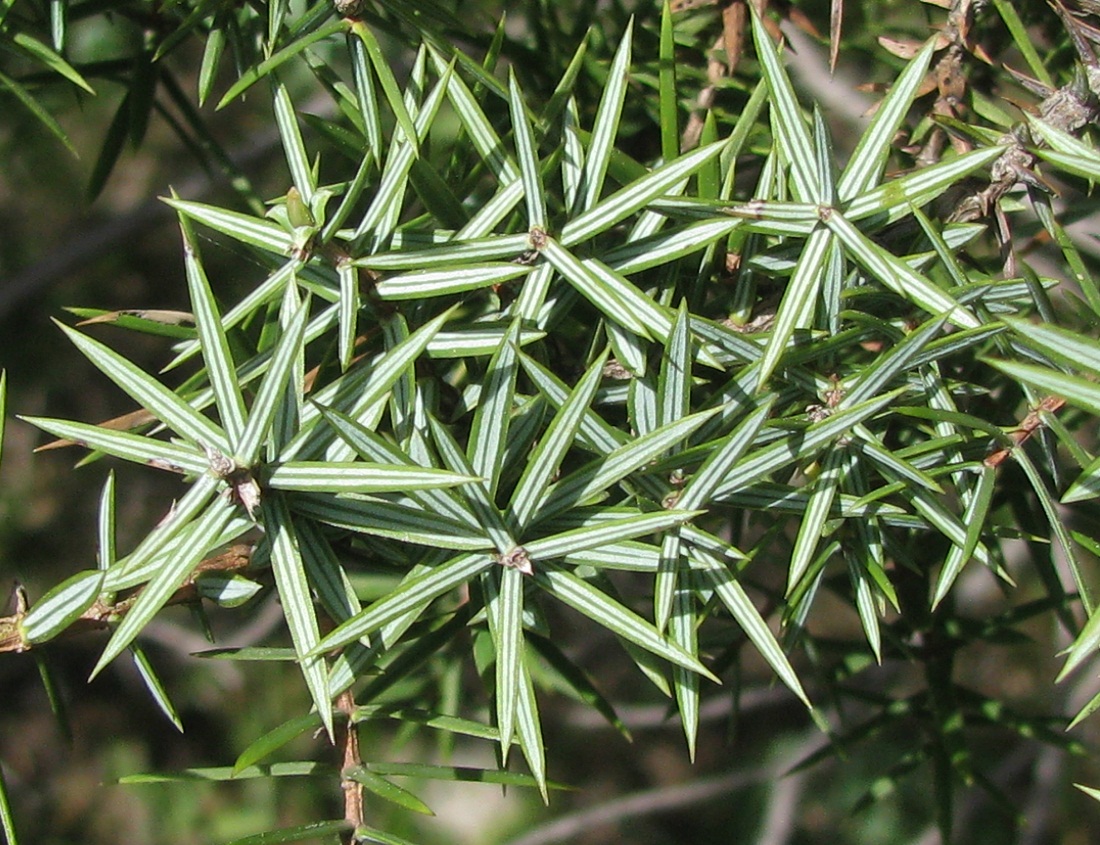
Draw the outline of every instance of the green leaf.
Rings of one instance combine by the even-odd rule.
[[[19,842],[16,831],[14,817],[8,797],[6,784],[3,774],[2,768],[0,768],[0,828],[3,832],[8,845],[18,845]]]
[[[1017,334],[1023,337],[1029,345],[1062,364],[1092,374],[1100,374],[1100,343],[1094,338],[1053,325],[1035,324],[1016,318],[1006,316],[1001,319]]]
[[[65,78],[88,93],[94,95],[96,93],[79,72],[60,55],[49,47],[25,32],[17,30],[10,34],[12,44],[20,48],[47,67]]]
[[[597,711],[627,740],[631,739],[630,731],[616,713],[612,704],[600,691],[593,680],[582,667],[573,662],[552,639],[528,631],[526,641],[560,678],[576,698]]]
[[[337,411],[320,407],[322,414],[339,435],[363,460],[405,467],[417,467],[413,459],[375,432],[364,427]],[[446,488],[425,488],[409,491],[410,497],[420,503],[426,510],[441,514],[459,522],[463,522],[472,528],[477,528],[479,523],[469,508],[464,506],[454,495],[445,492]]]
[[[293,235],[275,224],[258,218],[206,204],[174,198],[162,198],[162,201],[180,213],[234,239],[280,256],[290,255],[295,246]]]
[[[1047,393],[1060,396],[1068,402],[1096,415],[1100,415],[1100,385],[1080,377],[1070,375],[1039,366],[1011,361],[988,360],[990,365],[1016,379],[1035,386]]]
[[[180,220],[184,241],[184,253],[188,287],[206,369],[215,397],[218,411],[229,442],[234,446],[240,443],[245,426],[245,409],[234,364],[214,296],[198,255],[196,239],[187,219],[181,215]]]
[[[207,37],[205,42],[197,80],[198,102],[200,107],[205,105],[211,94],[218,75],[219,68],[226,44],[226,27],[221,22],[216,20]],[[163,50],[163,46],[157,51]]]
[[[303,493],[292,498],[295,511],[330,525],[356,532],[388,538],[405,543],[465,550],[483,550],[495,547],[492,540],[478,528],[419,508],[381,499],[362,496],[331,496],[323,494]]]
[[[72,576],[50,590],[28,612],[21,625],[24,640],[32,644],[44,643],[65,630],[89,608],[99,596],[104,580],[104,570],[86,570]]]
[[[729,567],[696,547],[691,553],[696,563],[700,564],[722,602],[781,680],[790,688],[807,707],[812,708],[795,672],[789,663],[779,643]]]
[[[281,82],[276,81],[274,87],[274,114],[293,183],[302,201],[307,207],[311,204],[316,185],[313,170],[298,126],[296,113],[289,93]]]
[[[374,794],[409,811],[425,815],[435,815],[429,807],[412,793],[376,774],[365,767],[360,766],[351,768],[344,773],[346,777],[361,784]]]
[[[1061,549],[1065,561],[1065,565],[1072,577],[1083,609],[1091,618],[1097,606],[1089,579],[1085,575],[1080,557],[1062,515],[1062,511],[1048,489],[1046,480],[1038,468],[1028,455],[1026,450],[1018,449],[1013,451],[1013,458],[1023,470],[1048,522],[1052,541],[1056,540]]]
[[[350,365],[353,357],[358,324],[358,315],[360,307],[359,275],[358,270],[347,261],[340,261],[336,266],[340,287],[338,321],[339,326],[338,353],[341,368],[346,371]]]
[[[653,200],[679,191],[673,189],[686,183],[687,178],[712,161],[725,149],[726,141],[719,141],[696,149],[662,165],[630,183],[571,220],[562,228],[559,239],[562,245],[567,247],[586,242],[643,208]]]
[[[1075,783],[1075,787],[1094,799],[1100,802],[1100,790],[1079,784]]]
[[[846,250],[874,278],[934,316],[947,313],[949,320],[962,328],[977,328],[980,324],[976,318],[928,279],[910,268],[906,263],[872,241],[849,222],[843,215],[835,212],[826,216],[824,222],[845,246]]]
[[[357,843],[368,843],[371,845],[415,845],[417,844],[391,833],[367,826],[357,826],[353,833],[353,840]]]
[[[619,46],[611,62],[593,127],[591,139],[587,152],[580,189],[573,211],[586,211],[594,206],[600,195],[618,131],[626,95],[631,56],[633,24],[632,18],[621,36]]]
[[[433,298],[450,295],[502,284],[530,272],[530,268],[513,263],[487,263],[463,265],[436,270],[420,270],[386,278],[377,284],[375,289],[380,299],[397,301]]]
[[[771,94],[770,107],[777,134],[779,148],[790,167],[796,196],[800,200],[806,202],[827,202],[828,198],[820,193],[818,178],[813,166],[813,146],[790,80],[781,62],[770,36],[753,7],[752,33],[763,76],[766,80]]]
[[[71,440],[80,445],[128,460],[153,466],[171,471],[199,475],[209,470],[209,460],[195,449],[181,444],[172,443],[83,423],[35,417],[19,417],[25,421],[59,438]]]
[[[465,502],[474,517],[476,524],[482,528],[499,555],[511,555],[515,549],[516,542],[500,511],[490,497],[488,480],[483,479],[455,491],[456,496]],[[461,448],[448,428],[440,423],[433,417],[429,417],[432,440],[444,463],[454,471],[470,474],[474,472]]]
[[[233,648],[211,649],[192,653],[194,656],[206,659],[212,659],[236,661],[274,662],[290,662],[298,660],[294,648],[249,647],[237,647]],[[319,725],[319,715],[316,717]]]
[[[181,734],[184,730],[182,722],[164,686],[143,649],[136,643],[132,643],[130,647],[138,673],[158,708]]]
[[[676,64],[674,48],[674,29],[671,8],[667,0],[662,3],[658,59],[659,65],[658,92],[659,122],[661,134],[662,159],[666,162],[671,161],[680,154],[680,139],[678,123],[678,108],[676,88]]]
[[[1089,463],[1071,485],[1061,499],[1062,503],[1066,504],[1093,499],[1100,495],[1100,456]]]
[[[935,609],[947,594],[961,569],[974,553],[979,543],[982,532],[986,529],[988,516],[992,503],[995,490],[996,471],[993,467],[983,466],[980,473],[977,484],[963,514],[962,521],[967,530],[964,545],[953,545],[941,570],[934,589],[931,607]]]
[[[597,588],[569,572],[551,568],[538,568],[534,574],[535,581],[551,595],[618,636],[675,665],[679,665],[717,682],[717,678],[692,655],[663,638],[653,626]]]
[[[266,481],[272,488],[287,491],[326,493],[367,493],[396,492],[448,487],[479,481],[477,477],[462,475],[444,470],[406,465],[366,464],[359,462],[319,461],[311,462],[299,461],[274,465]]]
[[[518,167],[508,154],[499,136],[474,95],[459,74],[450,77],[447,94],[478,154],[487,165],[503,187],[520,182],[520,175]],[[447,61],[433,48],[428,49],[437,73],[442,73],[447,66]]]
[[[1030,71],[1038,80],[1050,88],[1057,87],[1055,83],[1048,72],[1037,50],[1034,40],[1020,17],[1015,4],[1004,0],[993,0],[992,4],[1006,24],[1013,42],[1027,63]]]
[[[58,122],[34,97],[27,88],[6,74],[0,73],[0,89],[8,89],[37,120],[75,156],[77,153],[75,148]]]
[[[524,547],[532,561],[546,561],[615,543],[667,530],[706,512],[703,511],[663,510],[651,513],[642,513],[625,517],[619,516],[603,521],[524,542]]]
[[[409,777],[426,780],[436,780],[450,782],[465,782],[488,783],[531,787],[537,785],[531,776],[513,772],[472,767],[431,764],[391,762],[369,762],[364,764],[364,768],[381,775]],[[554,784],[554,788],[565,789],[564,785]]]
[[[57,323],[83,355],[124,391],[142,408],[150,413],[174,431],[199,445],[228,449],[224,433],[212,422],[186,401],[129,361],[103,344],[61,324]]]
[[[761,359],[757,387],[763,388],[779,363],[796,331],[808,327],[812,321],[823,279],[823,267],[835,237],[826,229],[818,229],[812,232],[800,256],[794,272],[789,281],[781,303],[777,312],[770,339]]]
[[[689,330],[689,313],[686,301],[682,301],[670,334],[662,352],[661,364],[657,385],[657,426],[668,424],[685,417],[690,409],[691,373],[691,340]],[[674,445],[673,452],[678,451]]]
[[[350,23],[351,33],[361,41],[375,73],[382,87],[383,92],[401,130],[404,140],[415,155],[419,145],[417,132],[402,95],[387,59],[372,31],[365,22],[356,20]]]
[[[278,495],[265,495],[262,504],[265,530],[270,541],[272,568],[282,607],[300,663],[300,668],[317,710],[330,737],[334,735],[331,701],[328,694],[327,672],[323,656],[311,656],[320,638],[319,628],[312,597],[311,586],[307,577],[296,531],[284,498]]]
[[[119,777],[118,784],[145,784],[171,782],[219,782],[235,780],[248,780],[262,778],[328,776],[334,773],[332,767],[311,761],[272,764],[268,766],[250,766],[238,772],[231,767],[208,767],[188,768],[168,773],[145,773]]]
[[[826,452],[820,472],[814,480],[810,491],[806,509],[799,526],[791,554],[786,585],[786,595],[790,596],[804,576],[815,558],[838,487],[847,465],[847,455],[843,449],[835,448]]]
[[[192,316],[187,312],[158,309],[138,309],[110,311],[106,309],[71,307],[65,307],[66,311],[83,319],[77,326],[101,323],[109,323],[118,327],[176,339],[194,339],[196,335],[194,328],[186,324],[191,322]]]
[[[355,616],[338,626],[321,640],[314,653],[320,653],[349,644],[407,613],[420,611],[437,598],[466,583],[494,564],[494,559],[488,555],[475,553],[457,556],[438,566],[432,567],[422,574],[404,581],[400,586]]]
[[[520,665],[522,676],[517,705],[517,730],[522,750],[542,796],[544,803],[548,800],[548,783],[546,777],[546,768],[545,749],[534,689],[530,673],[524,664]]]
[[[865,636],[877,663],[882,664],[881,636],[878,612],[876,606],[876,598],[873,583],[866,567],[861,566],[853,556],[848,556],[847,560],[849,577],[852,582],[856,607]]]
[[[970,151],[895,179],[891,179],[853,198],[847,205],[842,207],[844,218],[853,223],[871,218],[876,226],[884,226],[909,215],[912,207],[922,207],[978,169],[996,160],[1005,152],[1005,147],[995,146]]]
[[[708,419],[718,413],[718,408],[696,413],[667,425],[615,448],[603,457],[570,474],[549,488],[537,510],[533,523],[540,523],[598,494],[663,453],[673,445],[686,439]]]
[[[837,196],[840,201],[846,201],[872,188],[879,182],[882,170],[893,146],[894,138],[908,114],[923,82],[935,47],[935,39],[930,39],[913,59],[891,87],[886,97],[878,104],[873,117],[850,156],[849,161],[837,184]]]
[[[711,444],[707,457],[697,471],[686,483],[675,499],[676,507],[688,510],[700,509],[709,504],[721,484],[727,477],[732,467],[738,463],[755,440],[773,408],[774,397],[769,396],[739,424],[737,428],[719,444]]]
[[[500,344],[489,365],[473,421],[466,454],[474,472],[483,478],[490,501],[494,498],[500,477],[508,432],[514,405],[517,368],[517,345],[519,325],[518,319],[512,325]]]
[[[135,550],[106,571],[105,589],[112,592],[133,587],[146,581],[162,568],[164,561],[175,553],[183,541],[184,530],[202,513],[220,485],[219,481],[208,473],[198,477],[184,495],[140,542]],[[238,533],[252,527],[251,520],[243,516],[229,521],[223,532],[233,535],[217,539],[228,544]]]
[[[238,574],[226,574],[214,571],[199,573],[194,580],[194,584],[200,597],[213,602],[224,608],[235,608],[244,605],[262,591],[263,585]]]
[[[505,566],[484,573],[481,580],[483,586],[488,622],[496,651],[495,686],[497,721],[502,762],[506,763],[515,728],[517,706],[522,680],[524,640],[523,629],[523,573],[517,568]]]
[[[640,238],[610,249],[603,253],[602,260],[614,271],[625,276],[670,263],[699,251],[727,236],[744,223],[742,219],[708,219],[660,232],[645,238]]]
[[[178,549],[152,577],[115,630],[91,674],[93,678],[112,660],[127,647],[160,610],[208,552],[213,548],[221,530],[228,522],[234,508],[229,503],[217,498],[203,515],[188,526]]]
[[[100,499],[100,505],[98,513],[98,550],[97,561],[99,568],[105,570],[114,565],[117,556],[116,547],[115,490],[115,475],[113,470],[108,473]],[[0,416],[2,416],[2,401],[0,401]]]
[[[361,611],[362,605],[339,558],[334,551],[325,533],[317,523],[311,520],[304,520],[296,524],[301,551],[307,578],[325,610],[332,619],[342,621]]]
[[[559,406],[558,411],[535,451],[526,462],[523,474],[512,495],[509,513],[515,524],[522,527],[527,525],[548,488],[563,459],[575,440],[577,432],[599,386],[606,357],[605,352],[595,360],[583,377],[579,379],[566,400]]]
[[[302,52],[315,43],[347,29],[348,25],[344,20],[335,20],[306,34],[301,38],[292,42],[273,54],[268,58],[248,68],[230,88],[218,103],[215,109],[220,110],[257,82],[289,60]]]
[[[394,384],[407,370],[408,366],[420,356],[439,330],[451,318],[451,310],[445,312],[422,326],[406,339],[370,361],[351,369],[341,377],[312,395],[313,403],[303,409],[300,429],[282,453],[284,459],[318,457],[331,441],[332,433],[326,428],[320,429],[310,424],[320,417],[320,407],[336,408],[354,419],[365,409],[373,406],[385,398]]]
[[[1039,149],[1035,152],[1045,161],[1068,173],[1090,180],[1100,180],[1100,161],[1095,150],[1089,150],[1090,154],[1084,155],[1056,150]],[[1047,135],[1051,134],[1048,129]]]
[[[650,339],[656,334],[660,338],[666,337],[671,328],[671,319],[664,310],[621,276],[594,259],[579,259],[551,238],[546,237],[542,252],[551,265],[572,285],[609,319],[630,331]]]
[[[380,271],[407,270],[426,270],[434,268],[449,268],[453,270],[473,262],[486,262],[503,259],[513,259],[523,254],[529,247],[529,234],[516,235],[495,235],[479,238],[463,239],[453,238],[443,245],[424,249],[404,249],[388,252],[381,252],[356,258],[351,262],[356,266],[361,266]]]
[[[252,466],[259,458],[265,440],[268,436],[278,413],[280,404],[286,401],[286,390],[302,350],[306,320],[308,313],[308,304],[302,304],[292,315],[273,351],[268,369],[258,391],[238,442],[234,444],[234,453],[246,466]]]
[[[299,842],[318,839],[352,830],[353,824],[345,819],[317,822],[261,833],[236,839],[225,845],[276,845],[280,843]]]
[[[906,389],[899,389],[863,403],[853,408],[838,412],[800,432],[782,438],[748,455],[733,467],[714,493],[716,501],[743,490],[779,469],[799,459],[801,455],[810,453],[877,413],[897,399]]]
[[[467,328],[460,328],[450,331],[440,331],[429,343],[426,350],[429,357],[437,359],[451,359],[489,356],[497,350],[510,324],[486,325],[475,324]],[[516,342],[521,348],[544,338],[547,333],[530,329],[521,329]]]
[[[840,407],[850,407],[874,396],[896,378],[913,370],[918,357],[925,348],[946,325],[949,318],[945,315],[938,318],[928,321],[917,330],[910,333],[887,353],[882,354],[871,364],[861,371],[858,378],[849,388],[845,394]]]
[[[700,695],[698,674],[678,666],[673,669],[674,691],[689,753],[689,759],[694,763],[699,722]],[[692,590],[681,583],[676,585],[671,604],[668,625],[669,640],[691,654],[698,654],[698,643],[697,626],[699,622]]]
[[[537,147],[524,105],[523,97],[514,73],[514,69],[509,68],[509,108],[516,149],[516,158],[520,168],[521,180],[523,184],[526,203],[528,228],[545,227],[547,218],[545,192],[542,182]]]

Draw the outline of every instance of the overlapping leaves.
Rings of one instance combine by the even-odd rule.
[[[901,607],[890,572],[916,538],[933,532],[948,550],[928,596],[938,606],[971,559],[1006,577],[995,537],[987,530],[995,473],[974,456],[1001,433],[958,408],[975,389],[952,364],[1000,342],[993,314],[1026,306],[1034,286],[966,277],[951,257],[974,229],[936,229],[919,209],[1002,153],[985,147],[884,182],[884,169],[931,60],[929,44],[899,77],[839,175],[820,115],[809,126],[772,41],[759,24],[753,27],[763,80],[728,137],[678,152],[674,78],[660,80],[663,161],[648,167],[618,148],[631,79],[630,34],[619,43],[588,127],[573,96],[581,51],[544,105],[428,36],[402,89],[366,18],[328,23],[309,12],[289,39],[230,87],[223,104],[271,76],[276,121],[288,164],[288,191],[261,217],[177,198],[195,333],[178,344],[170,368],[198,367],[172,389],[98,341],[66,328],[74,344],[147,413],[138,430],[34,418],[41,428],[99,452],[183,474],[192,487],[132,553],[64,583],[24,620],[29,643],[46,641],[106,594],[136,590],[95,671],[125,650],[208,556],[245,534],[258,539],[253,576],[274,583],[318,722],[334,733],[333,697],[353,687],[363,708],[418,671],[466,627],[491,644],[487,681],[496,723],[481,732],[500,745],[502,762],[517,743],[540,789],[548,788],[536,684],[550,665],[582,699],[614,711],[548,636],[544,606],[559,602],[610,632],[649,680],[674,697],[693,748],[706,682],[719,680],[699,633],[712,617],[729,620],[801,702],[812,700],[789,653],[837,565],[874,659],[888,651],[882,620]],[[320,184],[321,163],[277,67],[326,37],[348,30],[349,81],[317,63],[347,120],[309,124],[358,159],[346,182]],[[271,271],[243,301],[222,312],[199,253],[195,225],[233,241]],[[734,178],[767,103],[774,146],[753,192]],[[770,325],[760,337],[737,329],[762,279],[783,288]],[[347,776],[410,809],[417,801],[366,764]],[[429,143],[447,109],[460,124],[444,156]],[[365,570],[390,579],[379,596],[357,593],[355,576]],[[269,736],[233,773],[244,773],[294,731]],[[890,228],[911,219],[920,235],[907,253]],[[732,513],[762,513],[766,530],[741,532]],[[633,572],[644,602],[607,575],[613,569]],[[671,37],[661,40],[663,74],[675,67]],[[271,46],[287,21],[274,11],[269,19]],[[731,291],[726,253],[741,263]],[[761,561],[781,560],[779,575]]]

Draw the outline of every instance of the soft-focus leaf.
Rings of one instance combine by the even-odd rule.
[[[14,816],[8,796],[7,787],[2,770],[0,770],[0,828],[3,832],[8,845],[18,845],[19,841],[16,831]]]
[[[339,820],[316,822],[261,833],[236,839],[225,845],[277,845],[281,843],[298,842],[315,840],[319,837],[326,837],[349,830],[353,827],[349,821]]]

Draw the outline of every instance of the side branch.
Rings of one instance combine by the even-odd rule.
[[[200,596],[195,581],[200,574],[215,571],[232,574],[243,573],[250,565],[254,547],[246,544],[238,544],[230,547],[222,553],[202,561],[169,600],[168,604],[179,604],[200,601]],[[109,627],[128,612],[142,591],[137,587],[115,602],[109,604],[98,599],[60,635],[68,636]],[[30,609],[28,604],[19,598],[23,588],[16,586],[17,598],[15,612],[12,616],[0,617],[0,652],[23,652],[31,649],[32,645],[24,636],[22,624]]]

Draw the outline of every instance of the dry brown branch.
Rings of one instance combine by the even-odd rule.
[[[990,453],[983,461],[984,465],[991,468],[998,468],[1014,449],[1027,442],[1044,424],[1043,413],[1057,413],[1066,403],[1064,399],[1056,396],[1047,396],[1042,399],[1037,407],[1031,410],[1021,422],[1018,427],[1009,434],[1012,441],[1011,446],[998,449]]]

